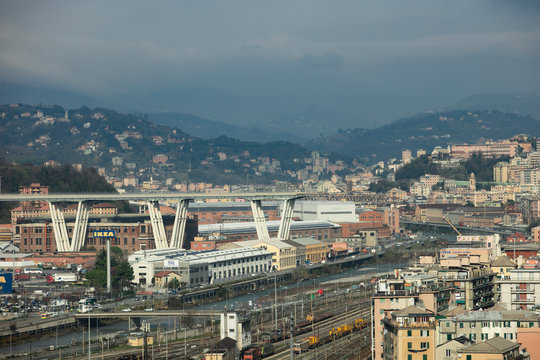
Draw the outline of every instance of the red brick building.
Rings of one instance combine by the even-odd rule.
[[[149,219],[145,217],[118,217],[107,219],[107,222],[89,222],[85,242],[83,246],[83,250],[100,250],[106,248],[106,239],[93,237],[93,231],[98,230],[114,230],[116,236],[111,241],[111,245],[119,247],[127,254],[137,251],[147,249],[154,249],[155,246],[151,223]],[[35,222],[19,223],[14,225],[14,239],[15,245],[19,247],[21,252],[56,252],[57,250],[54,232],[52,225],[49,220],[36,220]],[[185,247],[189,249],[194,237],[196,236],[198,227],[196,219],[190,218],[186,223],[186,228]],[[174,216],[163,216],[163,219],[168,238],[171,236]],[[69,238],[73,236],[73,223],[67,222],[66,224]]]
[[[379,238],[384,238],[388,237],[395,232],[399,232],[399,211],[397,210],[390,209],[383,212],[372,210],[367,210],[359,214],[357,223],[342,223],[338,224],[342,227],[342,237],[351,237],[362,231],[375,230]],[[388,226],[390,221],[392,227]]]
[[[515,243],[529,242],[529,241],[525,235],[521,233],[516,232],[508,236],[506,240],[507,242],[512,243],[517,242]]]
[[[249,219],[249,221],[253,221],[253,217],[250,202],[238,202],[236,203],[218,203],[190,204],[188,211],[189,215],[195,215],[198,217],[199,225],[229,222],[234,218],[238,219],[243,218]],[[276,204],[265,204],[264,202],[262,207],[267,220],[279,220],[278,208]]]

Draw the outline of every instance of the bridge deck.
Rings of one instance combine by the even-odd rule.
[[[216,317],[220,315],[220,312],[216,311],[128,311],[118,311],[114,312],[95,312],[80,314],[74,314],[75,318],[80,318],[84,319],[91,318],[117,318],[140,317],[159,317],[182,316],[211,317]]]
[[[147,200],[174,200],[185,199],[200,200],[220,198],[238,198],[250,200],[282,200],[294,198],[300,198],[306,195],[302,193],[292,192],[245,192],[209,194],[201,193],[162,192],[146,192],[144,193],[128,193],[124,194],[108,193],[95,193],[43,194],[0,194],[0,201],[8,201],[12,202],[19,201],[48,201],[52,202],[65,201],[87,201],[96,200],[100,201],[107,200],[111,201],[128,200],[138,200],[142,201]]]

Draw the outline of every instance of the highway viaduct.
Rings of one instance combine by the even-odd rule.
[[[304,193],[282,192],[235,192],[212,194],[171,192],[145,192],[143,193],[127,193],[123,194],[109,193],[27,194],[0,194],[0,201],[9,202],[34,201],[48,202],[57,249],[61,252],[78,251],[83,247],[86,235],[89,215],[88,201],[132,201],[143,202],[147,207],[150,218],[156,248],[183,248],[188,205],[192,201],[204,201],[208,199],[226,199],[250,201],[257,232],[258,239],[269,239],[269,234],[262,206],[262,200],[284,200],[282,215],[277,237],[281,239],[288,239],[290,232],[290,226],[295,200],[305,197]],[[160,207],[160,201],[176,202],[176,213],[171,238],[167,239]],[[64,215],[57,205],[61,202],[74,202],[78,204],[72,238],[69,238]]]

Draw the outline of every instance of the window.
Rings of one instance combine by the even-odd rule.
[[[427,342],[421,342],[421,349],[429,349],[429,343]]]
[[[447,334],[447,341],[453,340],[452,339],[452,335],[451,334]]]
[[[464,323],[462,322],[459,323],[459,328],[462,328],[460,329],[464,328]]]
[[[407,359],[410,360],[412,360],[412,355],[410,354],[409,353]]]
[[[472,355],[467,355],[466,358],[466,360],[472,360]]]
[[[410,337],[412,336],[412,330],[407,330],[407,336]],[[382,314],[382,309],[381,312]]]
[[[410,349],[412,348],[412,342],[408,342],[407,345],[409,350]]]
[[[423,354],[423,360],[427,360],[427,355],[425,354]]]
[[[451,355],[451,351],[450,349],[446,349],[445,351],[445,355],[446,357],[450,357]]]

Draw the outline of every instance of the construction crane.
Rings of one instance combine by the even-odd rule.
[[[447,222],[458,235],[458,236],[462,236],[462,235],[458,230],[447,218],[443,216],[442,218]]]

